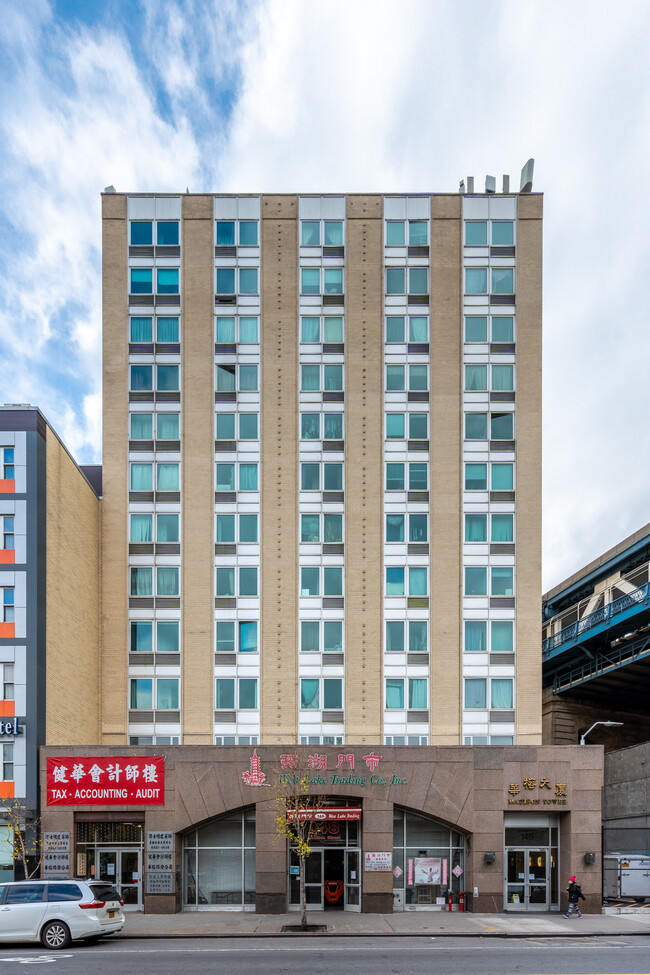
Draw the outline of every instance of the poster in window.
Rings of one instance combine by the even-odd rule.
[[[439,885],[441,882],[441,858],[416,858],[414,861],[414,885]]]

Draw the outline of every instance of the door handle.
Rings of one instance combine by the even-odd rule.
[[[12,909],[10,907],[6,906],[0,909],[1,910],[4,912],[8,912]]]

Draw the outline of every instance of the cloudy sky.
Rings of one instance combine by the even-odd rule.
[[[551,586],[650,520],[648,378],[650,330],[641,292],[648,273],[641,240],[649,220],[650,94],[647,63],[650,5],[644,0],[512,0],[210,0],[0,0],[0,401],[38,404],[80,463],[101,461],[100,264],[100,192],[108,183],[123,191],[456,191],[461,176],[512,173],[516,186],[525,159],[536,157],[534,189],[545,193],[544,496],[544,588]]]

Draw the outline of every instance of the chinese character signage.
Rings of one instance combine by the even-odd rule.
[[[165,800],[164,793],[164,757],[128,757],[76,758],[47,758],[47,805],[163,805]]]
[[[553,782],[547,777],[538,778],[531,776],[524,776],[520,783],[514,782],[508,785],[508,804],[513,805],[567,805],[567,783]]]
[[[364,868],[365,872],[392,872],[392,852],[366,852],[364,855]]]

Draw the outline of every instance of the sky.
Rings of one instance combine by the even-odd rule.
[[[100,192],[108,185],[130,192],[456,192],[461,177],[510,174],[516,190],[524,161],[535,157],[534,190],[545,193],[544,299],[543,586],[548,589],[650,520],[648,389],[650,337],[641,289],[648,274],[644,253],[644,228],[649,225],[650,91],[647,57],[650,5],[644,0],[489,0],[253,0],[0,0],[0,403],[31,403],[40,407],[79,463],[101,463],[101,259]]]

